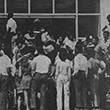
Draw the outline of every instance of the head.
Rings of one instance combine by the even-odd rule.
[[[83,51],[83,45],[82,41],[78,41],[75,47],[75,52],[76,54],[84,52]]]
[[[70,40],[73,40],[73,35],[71,34],[68,36]]]
[[[60,44],[64,43],[63,42],[63,38],[61,37],[58,38]]]
[[[110,15],[108,15],[107,18],[108,22],[110,22]]]
[[[28,57],[27,56],[23,56],[22,60],[21,61],[21,66],[25,66],[28,65]]]
[[[59,54],[59,58],[63,61],[65,61],[67,58],[67,54],[68,56],[66,49],[62,48],[61,47]]]
[[[105,40],[105,43],[109,37],[110,33],[108,31],[104,31],[103,34],[103,36]]]
[[[10,12],[8,14],[8,19],[11,18],[13,18],[13,14],[14,13]]]
[[[32,53],[30,53],[29,58],[31,60],[33,60],[34,56]]]

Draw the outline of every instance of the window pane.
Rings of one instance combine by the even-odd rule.
[[[79,30],[78,34],[79,32],[79,37],[84,37],[89,35],[98,36],[99,32],[98,34],[100,28],[99,21],[99,16],[80,16],[79,19],[78,30]]]
[[[4,11],[4,0],[0,0],[0,13],[3,13]]]
[[[23,32],[21,33],[26,33],[27,31],[32,29],[32,25],[33,25],[34,18],[28,19],[30,18],[17,18],[15,19],[17,23],[17,28],[18,26],[17,30]]]
[[[5,18],[0,18],[0,34],[4,35],[4,34],[6,31],[6,25],[7,19]],[[0,35],[0,37],[1,37],[1,36]]]
[[[100,0],[78,0],[78,7],[79,13],[96,13],[100,12]]]
[[[67,32],[69,34],[71,34],[75,39],[75,19],[74,18],[72,19],[53,19],[53,27],[52,28],[54,35],[56,38],[60,36],[65,37],[66,37]]]
[[[10,11],[14,13],[27,13],[28,11],[28,0],[7,0],[7,11],[10,12]]]
[[[52,0],[31,0],[31,12],[34,13],[52,13]]]
[[[75,13],[75,0],[55,0],[55,12],[58,13]]]

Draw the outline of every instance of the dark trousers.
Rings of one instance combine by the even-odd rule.
[[[6,110],[6,102],[8,90],[8,76],[0,75],[0,110]]]
[[[100,107],[103,108],[105,110],[107,105],[107,99],[106,95],[109,89],[109,87],[107,83],[107,81],[105,77],[105,74],[100,74],[99,79],[99,93]]]
[[[47,92],[47,103],[48,101],[47,105],[47,109],[50,110],[56,110],[56,89],[55,82],[53,78],[51,78],[47,81],[46,85],[47,84],[48,91]]]
[[[86,108],[87,106],[87,94],[86,81],[85,72],[80,70],[74,78],[74,82],[75,88],[76,94],[75,92],[76,96],[76,108]]]
[[[37,73],[33,76],[31,84],[31,94],[30,107],[36,109],[36,93],[40,90],[41,95],[40,104],[40,110],[45,110],[46,108],[46,94],[47,88],[45,83],[46,83],[48,78],[48,74],[46,73],[43,74]]]

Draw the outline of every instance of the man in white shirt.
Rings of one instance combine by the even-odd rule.
[[[12,37],[16,34],[17,24],[15,20],[13,18],[13,13],[8,13],[8,20],[6,26],[6,32],[4,37],[5,49],[7,55],[11,58],[12,54],[12,53],[11,49],[12,51],[11,47],[12,49],[11,45],[11,41]]]
[[[36,109],[36,99],[35,97],[37,92],[40,90],[41,96],[40,106],[40,110],[44,110],[46,106],[46,101],[45,97],[46,99],[46,93],[45,95],[46,91],[46,86],[45,82],[46,83],[49,76],[50,67],[51,63],[51,61],[48,57],[43,54],[44,53],[42,48],[39,48],[38,51],[39,55],[33,59],[32,68],[32,74],[33,76],[31,86],[31,98],[30,105],[31,103],[31,108]]]
[[[6,31],[16,33],[17,25],[16,21],[13,19],[13,13],[9,13],[8,16],[8,20],[6,26],[7,31],[6,29]]]
[[[9,76],[11,73],[10,68],[11,70],[12,66],[11,61],[7,55],[5,55],[1,50],[0,53],[0,110],[6,110],[6,102],[8,89],[9,83]]]
[[[86,97],[87,99],[86,88],[86,83],[87,69],[87,58],[82,54],[83,50],[82,46],[81,45],[77,46],[77,52],[78,52],[74,59],[74,74],[73,72],[74,80],[76,95],[76,108],[79,109],[85,109],[83,110],[87,109],[87,101]]]

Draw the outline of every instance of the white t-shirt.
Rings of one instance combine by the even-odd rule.
[[[51,61],[47,56],[43,55],[38,55],[38,56],[34,58],[32,62],[33,63],[32,66],[35,62],[36,72],[43,73],[41,74],[45,73],[48,73],[49,72],[49,68],[51,63]]]
[[[16,21],[12,18],[10,18],[7,22],[6,26],[7,32],[10,27],[11,29],[10,33],[11,32],[12,32],[16,33],[17,25]]]

